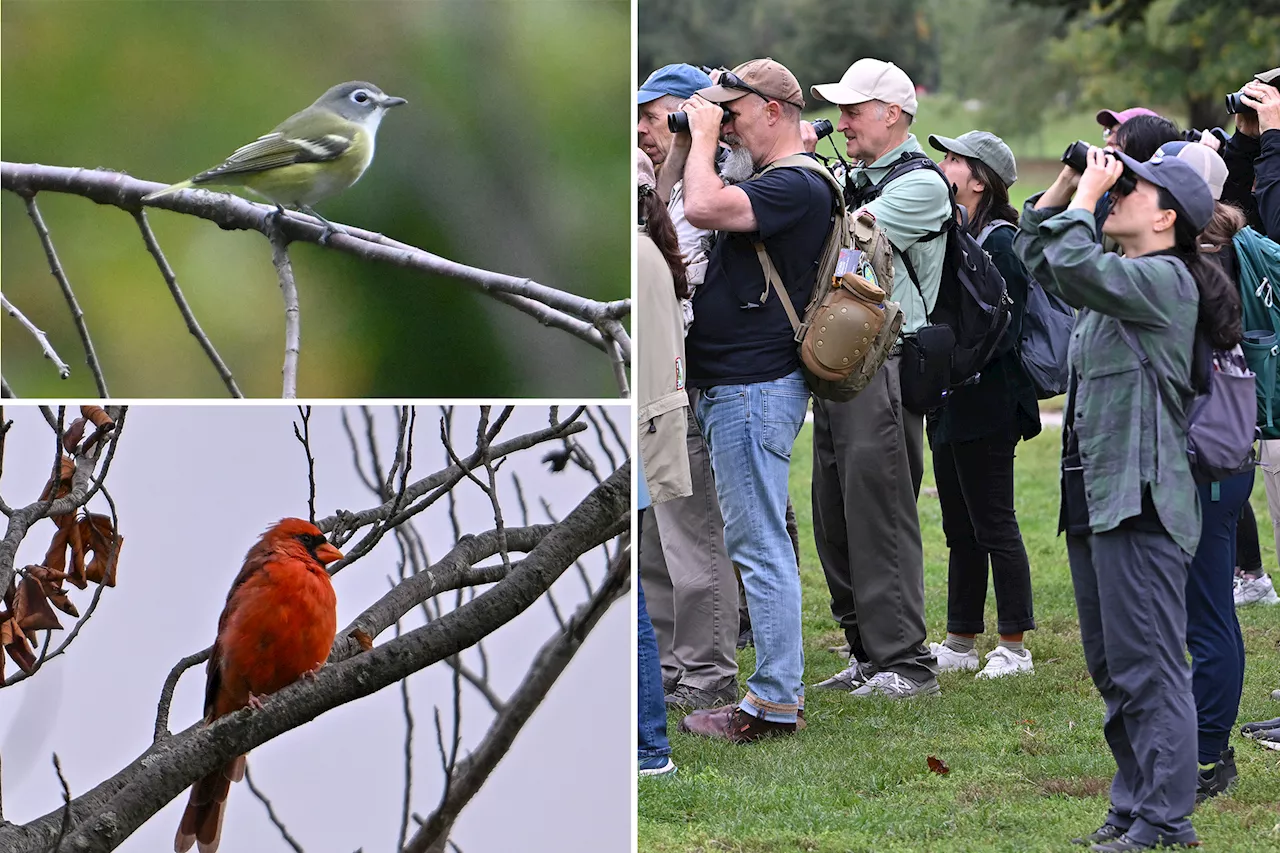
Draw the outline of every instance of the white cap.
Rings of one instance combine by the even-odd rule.
[[[874,100],[897,105],[914,117],[918,107],[914,84],[904,71],[892,63],[872,58],[863,58],[851,65],[838,83],[812,85],[811,90],[815,97],[839,105],[851,105]]]

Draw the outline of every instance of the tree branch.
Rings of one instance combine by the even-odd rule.
[[[288,252],[288,241],[279,229],[272,229],[269,237],[272,248],[272,262],[276,269],[285,307],[285,356],[282,370],[283,384],[282,397],[286,399],[297,399],[297,390],[298,360],[300,348],[300,311],[296,285]]]
[[[46,333],[34,324],[0,292],[0,305],[6,313],[15,318],[38,342],[45,358],[53,362],[57,368],[61,379],[67,379],[70,374],[70,368],[59,356],[51,344]]]

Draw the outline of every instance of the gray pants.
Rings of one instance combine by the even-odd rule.
[[[831,608],[857,658],[921,683],[936,675],[936,661],[925,645],[923,553],[916,503],[923,475],[923,418],[902,408],[898,357],[892,357],[857,398],[844,404],[814,399],[812,506],[816,547],[831,592]]]
[[[736,575],[724,545],[723,522],[717,499],[708,450],[694,418],[690,416],[687,443],[693,486],[693,495],[658,504],[646,516],[639,569],[645,590],[647,608],[657,637],[664,683],[682,683],[701,690],[715,691],[734,684],[737,676],[736,645],[739,618]],[[697,404],[691,392],[691,407]]]
[[[1154,843],[1161,835],[1166,843],[1183,843],[1196,839],[1189,817],[1195,805],[1197,761],[1197,720],[1190,669],[1186,660],[1186,618],[1185,589],[1191,558],[1165,533],[1122,528],[1088,536],[1066,537],[1086,664],[1106,706],[1104,733],[1118,766],[1111,788],[1111,811],[1106,819],[1142,843]]]

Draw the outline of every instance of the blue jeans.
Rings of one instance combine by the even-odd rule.
[[[646,609],[643,588],[637,577],[638,691],[638,757],[640,761],[670,755],[671,751],[666,728],[666,712],[657,644],[653,628]]]
[[[803,693],[803,652],[801,630],[801,592],[795,557],[785,523],[791,450],[805,417],[810,394],[799,369],[786,377],[761,383],[717,386],[703,390],[696,413],[710,452],[717,493],[724,521],[725,546],[730,560],[739,568],[750,613],[756,651],[756,670],[747,681],[748,692],[739,706],[749,714],[772,722],[795,722]]]
[[[1245,650],[1235,610],[1232,586],[1236,561],[1237,527],[1240,510],[1247,502],[1254,483],[1254,471],[1248,471],[1218,483],[1198,485],[1202,517],[1201,537],[1188,574],[1186,590],[1187,643],[1192,659],[1192,687],[1197,709],[1199,761],[1204,764],[1214,764],[1226,748],[1237,718],[1243,685]]]

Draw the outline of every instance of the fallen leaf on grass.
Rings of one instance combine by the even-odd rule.
[[[935,756],[931,755],[927,757],[928,768],[932,772],[941,775],[947,775],[950,771],[948,764],[943,760]]]

